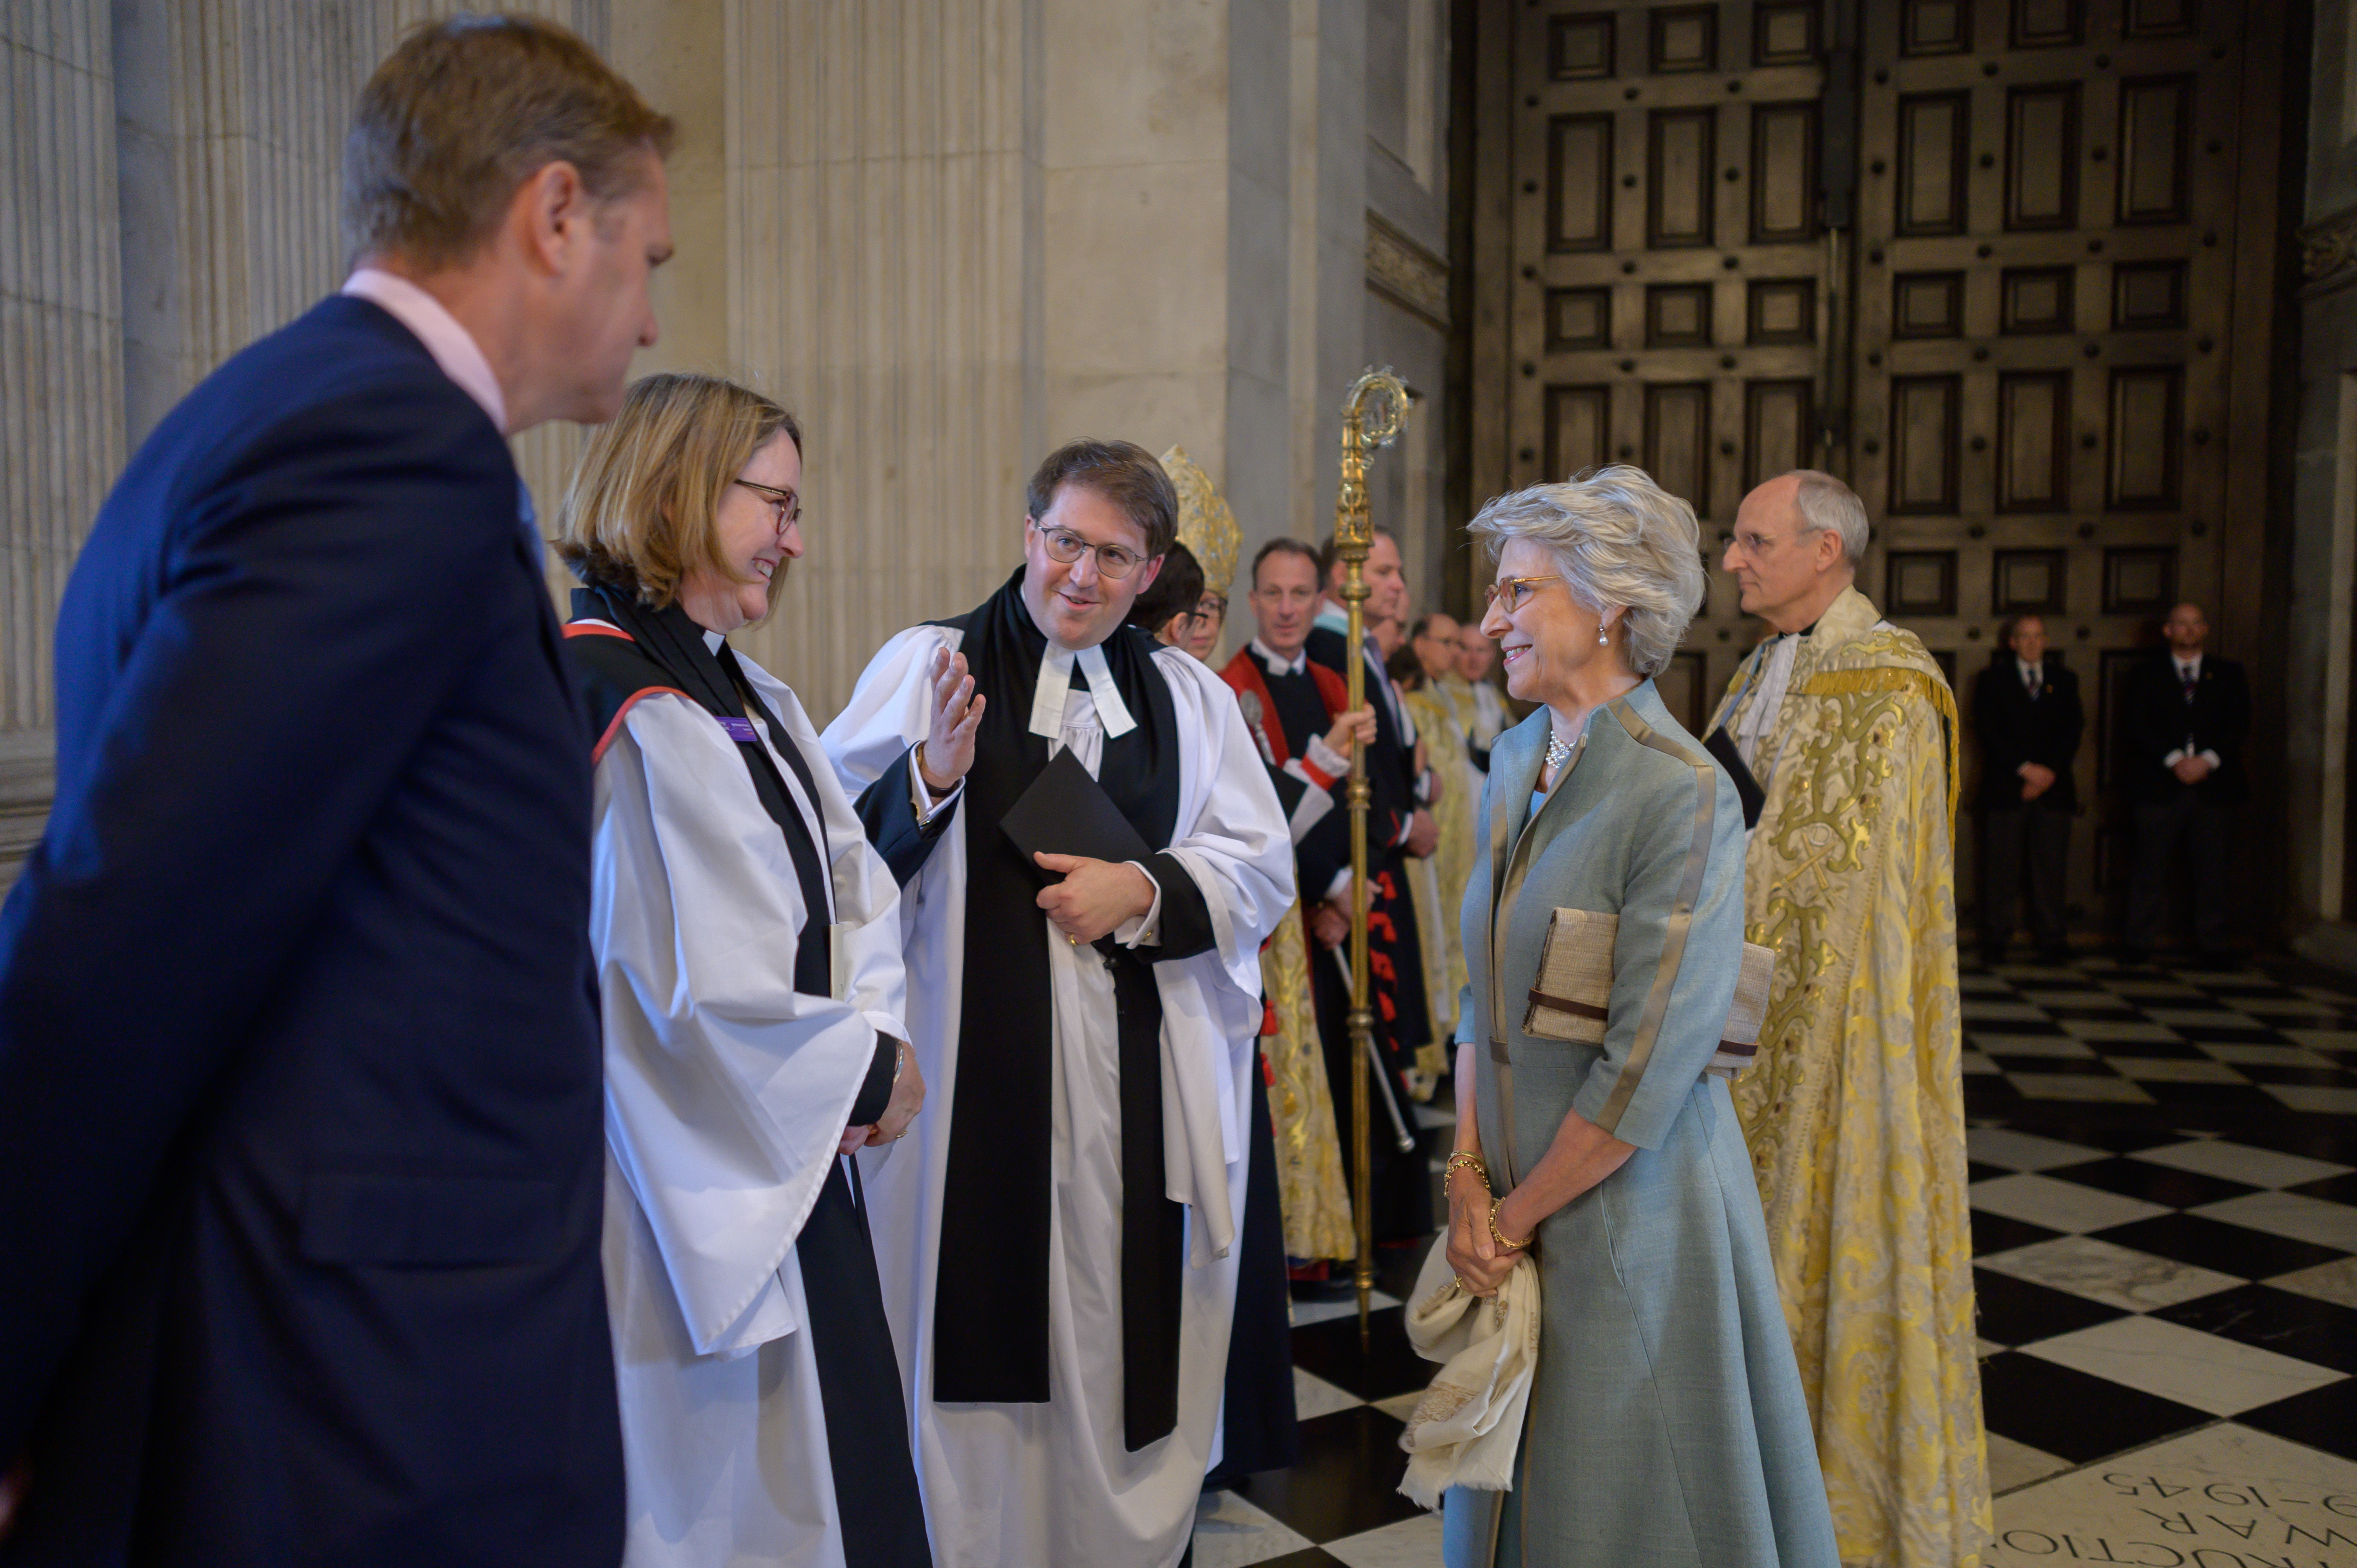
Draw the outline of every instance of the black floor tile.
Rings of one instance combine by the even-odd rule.
[[[2280,1104],[2254,1085],[2137,1080],[2140,1086],[2162,1107],[2178,1112],[2191,1110],[2217,1114],[2235,1112],[2266,1114]]]
[[[1981,1267],[1974,1270],[1977,1310],[1976,1327],[1981,1337],[2004,1346],[2018,1347],[2128,1315],[2121,1310],[2078,1295]]]
[[[2298,1194],[2357,1207],[2357,1172],[2351,1172],[2297,1186],[2287,1190]]]
[[[2007,1118],[2007,1124],[2023,1131],[2119,1155],[2185,1141],[2165,1122],[2156,1121],[2151,1107],[2131,1104],[2109,1105],[2099,1110],[2083,1103],[2045,1102],[2018,1111]]]
[[[2337,1455],[2345,1459],[2357,1460],[2357,1380],[2346,1379],[2233,1417],[2237,1423]]]
[[[2151,1316],[2342,1372],[2357,1374],[2357,1310],[2262,1283],[2253,1283],[2156,1311]]]
[[[1275,1558],[1264,1560],[1257,1568],[1339,1568],[1340,1561],[1318,1547],[1310,1547]]]
[[[2021,1073],[2108,1077],[2119,1076],[2115,1069],[2099,1058],[2065,1058],[2017,1054],[1985,1048],[1985,1053],[2003,1070]]]
[[[2118,1383],[2014,1350],[1990,1357],[1981,1363],[1985,1418],[1988,1430],[2081,1465],[2212,1421],[2207,1413]]]
[[[2357,1117],[2317,1115],[2287,1112],[2234,1133],[2235,1141],[2255,1146],[2351,1165],[2357,1165]]]
[[[2337,1259],[2346,1255],[2333,1249],[2271,1234],[2197,1215],[2177,1213],[2129,1223],[2095,1233],[2101,1240],[2247,1279],[2264,1278]]]
[[[1407,1459],[1397,1444],[1404,1423],[1373,1407],[1361,1406],[1300,1423],[1303,1459],[1290,1469],[1253,1475],[1236,1488],[1239,1495],[1313,1541],[1331,1541],[1415,1516],[1424,1510],[1395,1490]]]
[[[1975,1257],[1987,1256],[2057,1237],[2061,1232],[2024,1221],[1975,1209],[1969,1213]]]
[[[2100,1055],[2107,1058],[2147,1058],[2208,1060],[2208,1054],[2190,1042],[2181,1041],[2140,1040],[2127,1041],[2089,1040],[2087,1044]]]
[[[2291,1044],[2295,1043],[2274,1029],[2262,1026],[2234,1026],[2171,1022],[2168,1026],[2187,1039],[2225,1044]]]
[[[1362,1399],[1378,1400],[1427,1388],[1437,1367],[1416,1355],[1407,1341],[1404,1327],[1405,1307],[1378,1309],[1370,1317],[1371,1348],[1361,1352],[1356,1314],[1295,1328],[1292,1337],[1295,1365]]]
[[[2247,1185],[2123,1156],[2083,1165],[2050,1169],[2040,1174],[2179,1209],[2247,1194],[2257,1189]],[[2215,1090],[2215,1085],[2184,1086]]]
[[[2357,1074],[2342,1069],[2324,1069],[2267,1064],[2236,1064],[2237,1069],[2257,1083],[2316,1085],[2329,1087],[2357,1087]]]
[[[2015,1173],[2005,1167],[1967,1161],[1967,1181],[1976,1182],[1982,1180],[1996,1178]]]
[[[1975,1117],[2005,1117],[2029,1102],[2017,1088],[1999,1074],[1977,1073],[1964,1076],[1964,1098],[1967,1112]]]

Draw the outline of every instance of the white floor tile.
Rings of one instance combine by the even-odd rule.
[[[2048,1016],[2043,1010],[2030,1004],[2021,1002],[1986,1000],[1968,996],[1962,999],[1962,1016],[1967,1026],[1983,1022],[2037,1022],[2045,1020]]]
[[[2035,1174],[2018,1174],[1973,1183],[1967,1190],[1971,1208],[2073,1234],[2105,1229],[2172,1212],[2163,1206]]]
[[[2007,1073],[2007,1080],[2025,1097],[2040,1100],[2153,1104],[2151,1097],[2126,1079],[2110,1075]]]
[[[2006,1492],[2071,1468],[2071,1462],[2007,1437],[1994,1431],[1986,1434],[1989,1477],[1992,1492]]]
[[[1351,1568],[1435,1568],[1441,1562],[1442,1529],[1440,1514],[1427,1513],[1324,1545],[1324,1552]]]
[[[2357,1031],[2329,1029],[2285,1028],[2277,1031],[2300,1044],[2318,1049],[2357,1049]]]
[[[2357,1253],[2357,1208],[2295,1193],[2270,1191],[2245,1195],[2199,1207],[2190,1212],[2275,1234]]]
[[[2202,1564],[2209,1568],[2287,1560],[2313,1568],[2324,1548],[2306,1544],[2330,1540],[2327,1530],[2337,1530],[2344,1543],[2352,1533],[2343,1500],[2329,1510],[2322,1500],[2357,1495],[2357,1464],[2230,1423],[2202,1428],[2138,1451],[2119,1463],[2101,1462],[2030,1486],[1998,1499],[1995,1513],[2001,1548],[1987,1561],[2009,1568],[2029,1563],[2102,1562]],[[2348,1562],[2345,1551],[2332,1550],[2330,1562]],[[1997,1438],[1991,1434],[1991,1460],[1995,1467]]]
[[[2205,987],[2247,985],[2256,983],[2271,983],[2264,974],[2252,970],[2228,970],[2208,971],[2194,969],[2179,969],[2174,972],[2181,979],[2191,984]]]
[[[1375,1408],[1382,1410],[1404,1423],[1407,1422],[1423,1396],[1423,1391],[1416,1391],[1373,1402]]]
[[[2199,1082],[2241,1084],[2248,1082],[2244,1076],[2221,1061],[2193,1058],[2139,1058],[2113,1056],[2105,1059],[2115,1070],[2132,1079],[2147,1081]]]
[[[2201,1140],[2141,1151],[2131,1157],[2147,1162],[2259,1187],[2278,1187],[2298,1185],[2341,1174],[2352,1168],[2341,1165],[2255,1148],[2224,1140]]]
[[[2357,1309],[2357,1257],[2342,1259],[2276,1276],[2265,1282],[2270,1285]]]
[[[2293,988],[2301,995],[2313,1000],[2340,1004],[2345,1006],[2357,1005],[2357,997],[2333,989],[2312,986],[2298,986]]]
[[[2001,1070],[1992,1059],[1979,1050],[1966,1049],[1961,1053],[1961,1071],[1967,1075],[1997,1075]]]
[[[1415,1120],[1419,1127],[1426,1129],[1455,1125],[1457,1119],[1453,1100],[1443,1098],[1437,1094],[1435,1100],[1429,1102],[1414,1102]]]
[[[2269,1084],[2262,1086],[2271,1096],[2293,1110],[2307,1112],[2350,1115],[2357,1113],[2357,1088],[2293,1084]]]
[[[1221,1491],[1205,1495],[1199,1504],[1193,1533],[1195,1568],[1243,1568],[1308,1548],[1313,1542],[1231,1491]]]
[[[2217,1415],[2229,1416],[2341,1380],[2343,1373],[2153,1317],[2138,1316],[2117,1319],[2019,1348],[2023,1352]]]
[[[2267,1018],[2334,1017],[2342,1010],[2339,1006],[2304,997],[2237,997],[2234,1003],[2236,1009],[2255,1016]]]
[[[2062,1058],[2086,1059],[2099,1055],[2081,1039],[2069,1035],[2032,1035],[1970,1030],[1967,1035],[1968,1045],[1994,1056]]]
[[[1297,1419],[1305,1421],[1342,1410],[1352,1408],[1368,1402],[1297,1367],[1293,1370]]]
[[[1975,1348],[1976,1359],[1984,1360],[1993,1355],[1998,1354],[2008,1348],[2004,1345],[1975,1336]]]
[[[2025,993],[2036,1005],[2050,1009],[2058,1007],[2126,1010],[2131,1004],[2111,992],[2096,990],[2041,990]]]
[[[2177,1032],[2164,1025],[2136,1019],[2111,1020],[2065,1019],[2060,1021],[2061,1028],[2077,1038],[2110,1042],[2129,1042],[2172,1043],[2183,1039]]]
[[[2005,1128],[1975,1126],[1967,1130],[1968,1156],[1972,1161],[2016,1171],[2035,1171],[2087,1163],[2108,1156],[2104,1150]]]
[[[2103,982],[2104,988],[2122,995],[2140,999],[2169,999],[2199,1000],[2206,994],[2196,988],[2173,981],[2120,978],[2107,979]]]
[[[2331,1059],[2307,1047],[2292,1045],[2201,1042],[2198,1048],[2220,1062],[2239,1065],[2278,1066],[2330,1069],[2337,1066]]]
[[[2010,982],[2032,981],[2042,982],[2064,982],[2083,980],[2083,974],[2076,968],[2029,964],[2001,964],[1995,967],[1995,973]]]
[[[1346,1316],[1355,1316],[1357,1310],[1355,1294],[1338,1301],[1294,1302],[1292,1305],[1292,1325],[1297,1327]],[[1377,1289],[1371,1294],[1371,1310],[1401,1305],[1397,1299]]]
[[[2011,986],[2001,977],[1989,974],[1966,974],[1959,977],[1959,989],[1964,995],[1985,994],[2011,995]]]
[[[2205,1295],[2244,1283],[2234,1276],[2164,1259],[2086,1235],[2069,1235],[1974,1260],[1978,1267],[2056,1288],[2128,1311],[2145,1312]]]

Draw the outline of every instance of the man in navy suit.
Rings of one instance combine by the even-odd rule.
[[[1974,726],[1981,750],[1980,949],[1984,962],[2003,962],[2026,884],[2031,932],[2041,963],[2067,961],[2065,885],[2072,823],[2077,809],[2073,764],[2084,728],[2078,682],[2050,646],[2042,618],[2023,614],[2008,621],[1988,668],[1979,674],[1974,700]]]
[[[671,251],[662,161],[671,126],[574,36],[537,20],[461,17],[413,33],[364,87],[345,156],[345,230],[358,268],[343,292],[224,363],[156,428],[102,510],[63,599],[57,635],[58,794],[47,832],[0,917],[0,1454],[17,1492],[0,1564],[612,1564],[620,1555],[623,1484],[601,1269],[602,1099],[588,941],[589,758],[508,435],[551,418],[610,418],[633,350],[655,340],[648,274]]]
[[[2233,828],[2236,811],[2249,793],[2242,757],[2250,725],[2250,693],[2242,666],[2204,652],[2209,626],[2199,605],[2175,606],[2161,628],[2168,650],[2131,671],[2124,691],[2119,778],[2134,812],[2135,834],[2124,948],[2131,961],[2141,961],[2161,937],[2170,871],[2179,847],[2188,849],[2192,865],[2192,924],[2202,961],[2214,968],[2231,964]]]

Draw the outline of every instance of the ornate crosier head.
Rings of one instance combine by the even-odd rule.
[[[1366,453],[1392,444],[1405,424],[1411,396],[1405,383],[1389,367],[1366,370],[1354,382],[1344,399],[1340,487],[1338,494],[1336,543],[1344,561],[1362,564],[1373,539],[1365,480]],[[1365,589],[1354,572],[1346,578],[1344,598],[1364,598]]]

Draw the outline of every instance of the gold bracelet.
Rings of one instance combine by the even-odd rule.
[[[1489,1224],[1493,1240],[1501,1247],[1510,1251],[1518,1251],[1527,1249],[1531,1243],[1531,1237],[1520,1242],[1510,1240],[1502,1232],[1498,1225],[1497,1215],[1503,1199],[1493,1200],[1490,1210]]]
[[[1448,1174],[1458,1168],[1469,1169],[1476,1173],[1487,1187],[1488,1174],[1485,1163],[1477,1152],[1459,1150],[1451,1152],[1445,1164],[1444,1181]]]

